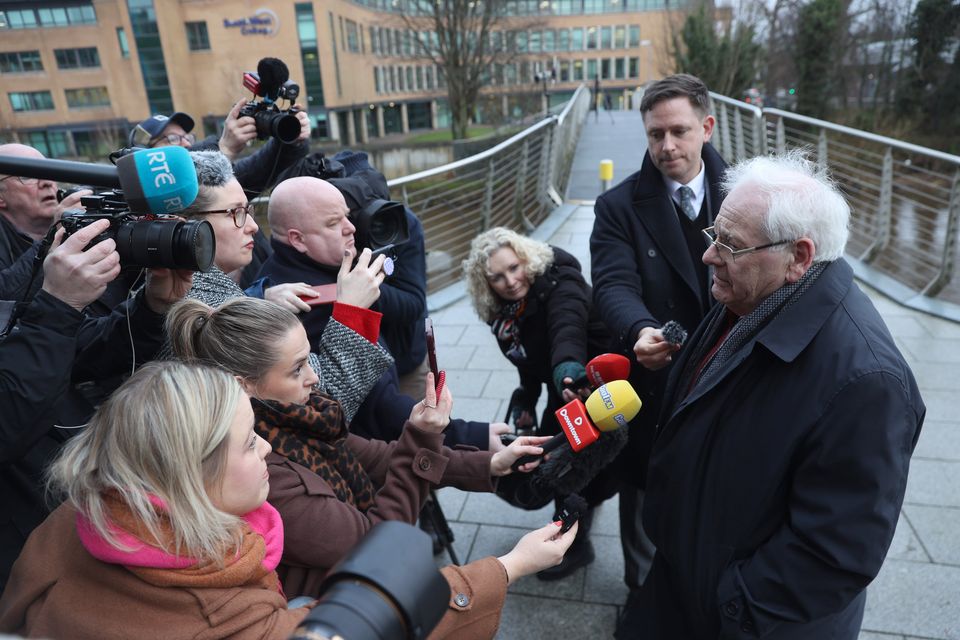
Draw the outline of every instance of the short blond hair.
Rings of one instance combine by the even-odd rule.
[[[87,518],[101,537],[118,549],[128,550],[115,535],[110,523],[106,495],[118,496],[155,541],[171,539],[162,533],[161,520],[151,499],[159,498],[165,505],[172,539],[166,552],[219,563],[240,544],[242,520],[217,508],[208,494],[222,483],[229,433],[239,404],[250,400],[234,377],[223,371],[194,364],[168,361],[149,363],[137,371],[98,409],[82,433],[68,442],[49,472],[49,490],[60,493]]]
[[[531,282],[546,271],[554,262],[554,251],[548,244],[528,238],[504,227],[493,227],[473,239],[468,256],[462,263],[463,272],[474,309],[482,320],[488,323],[494,318],[505,303],[492,291],[487,279],[489,257],[499,249],[506,247],[512,249],[524,266],[527,278]]]

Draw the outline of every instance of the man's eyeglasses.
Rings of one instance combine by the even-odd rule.
[[[735,249],[719,241],[713,225],[702,230],[703,235],[705,236],[709,243],[716,247],[720,255],[725,258],[728,256],[735,261],[737,257],[768,248],[792,243],[792,240],[783,240],[762,245],[740,249]]]
[[[165,140],[172,145],[179,145],[184,140],[190,147],[195,143],[195,137],[193,133],[182,134],[170,133],[156,138],[155,142],[159,142],[161,140]]]
[[[203,215],[221,213],[229,214],[232,218],[234,223],[237,228],[242,228],[245,224],[247,217],[252,211],[255,206],[251,203],[226,209],[195,212],[191,215]]]
[[[28,186],[32,186],[37,184],[40,179],[32,177],[14,176],[5,176],[0,178],[0,182],[9,179],[13,178],[19,181],[23,185]]]

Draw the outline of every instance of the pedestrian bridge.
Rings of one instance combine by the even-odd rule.
[[[763,109],[714,94],[718,125],[713,142],[728,161],[803,145],[832,170],[854,208],[848,256],[915,373],[929,412],[912,462],[906,498],[894,541],[880,575],[870,587],[861,640],[960,639],[960,419],[950,405],[960,394],[960,281],[953,276],[960,209],[960,158],[783,111]],[[436,329],[439,366],[447,371],[457,416],[502,421],[511,392],[518,382],[516,371],[501,355],[488,328],[478,320],[465,297],[458,266],[473,235],[492,225],[509,226],[572,252],[589,272],[589,237],[593,222],[593,201],[600,192],[598,169],[601,158],[614,160],[614,185],[638,168],[647,145],[639,112],[589,112],[589,93],[581,90],[558,112],[487,152],[438,168],[391,181],[392,196],[404,198],[424,222],[428,252],[429,304]],[[598,510],[592,535],[597,561],[559,582],[544,583],[528,576],[511,586],[498,639],[609,638],[625,596],[616,505],[611,499]],[[492,496],[442,489],[439,498],[456,537],[455,547],[461,562],[508,551],[522,534],[549,521],[551,509],[523,512]]]

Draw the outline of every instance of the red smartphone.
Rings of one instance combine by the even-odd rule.
[[[337,286],[336,283],[312,286],[311,288],[319,294],[315,297],[299,296],[301,300],[312,306],[316,306],[326,304],[331,304],[336,301],[337,291]]]

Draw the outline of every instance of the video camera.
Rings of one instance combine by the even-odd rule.
[[[256,72],[248,71],[243,74],[243,86],[263,99],[249,101],[241,109],[239,115],[254,117],[258,139],[265,139],[271,136],[286,144],[293,144],[301,134],[301,124],[295,115],[299,110],[293,107],[281,111],[276,102],[283,99],[293,103],[299,95],[300,89],[297,84],[289,80],[289,71],[285,63],[276,58],[264,58],[259,61]]]
[[[215,255],[215,238],[212,227],[206,220],[185,221],[175,216],[155,215],[138,215],[131,213],[121,191],[111,190],[81,197],[81,205],[85,208],[65,211],[60,221],[65,231],[65,238],[99,219],[110,219],[110,227],[91,241],[91,246],[107,238],[114,238],[122,267],[187,269],[194,271],[208,271],[212,266]]]
[[[409,524],[387,520],[376,525],[347,557],[332,570],[321,587],[320,601],[295,631],[289,640],[312,640],[342,638],[352,640],[418,640],[427,637],[444,615],[450,596],[450,587],[433,563],[431,539],[424,533]]]

